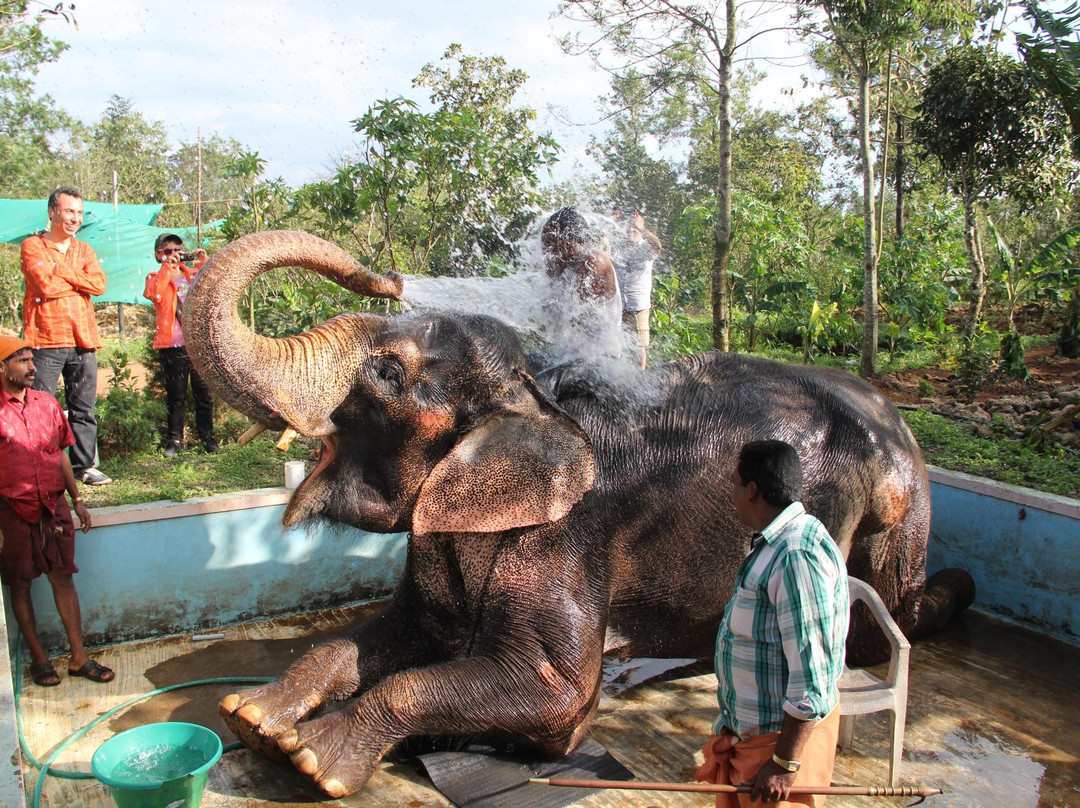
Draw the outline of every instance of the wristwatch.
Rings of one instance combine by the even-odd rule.
[[[790,773],[794,773],[799,771],[801,767],[801,761],[793,760],[786,760],[779,757],[774,753],[772,756],[772,761],[776,764]]]

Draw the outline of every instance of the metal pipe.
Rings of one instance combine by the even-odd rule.
[[[599,788],[621,790],[643,790],[709,793],[750,793],[752,786],[735,786],[724,784],[700,783],[678,783],[560,778],[530,778],[529,784],[586,788]],[[839,785],[835,786],[793,786],[789,792],[791,796],[814,795],[847,795],[881,797],[925,797],[941,794],[943,790],[916,786],[870,786]]]

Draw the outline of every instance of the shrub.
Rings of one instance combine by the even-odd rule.
[[[126,456],[143,450],[155,443],[158,435],[158,423],[166,417],[161,402],[138,391],[128,363],[128,354],[120,348],[107,360],[112,372],[107,395],[97,403],[96,414],[99,425],[98,441],[100,451],[113,456]]]

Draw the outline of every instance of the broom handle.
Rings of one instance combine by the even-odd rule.
[[[686,792],[723,793],[750,793],[752,787],[705,783],[679,783],[560,778],[530,778],[530,784],[571,787]],[[941,789],[907,786],[894,787],[838,785],[834,786],[793,786],[789,792],[792,796],[811,795],[849,795],[883,797],[923,797],[941,794]]]

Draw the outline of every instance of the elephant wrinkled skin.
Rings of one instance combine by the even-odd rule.
[[[738,449],[747,439],[778,438],[795,445],[805,466],[808,508],[824,522],[845,553],[850,573],[872,583],[909,636],[931,630],[971,600],[970,579],[955,571],[926,587],[925,558],[930,516],[929,488],[921,452],[896,410],[874,389],[848,374],[720,353],[692,356],[619,379],[602,378],[590,366],[531,367],[513,331],[493,318],[458,314],[343,315],[298,336],[275,341],[250,333],[238,319],[236,301],[252,278],[274,266],[303,265],[365,295],[400,297],[401,279],[372,275],[336,247],[302,232],[274,232],[245,237],[222,249],[201,271],[185,303],[184,333],[198,371],[225,400],[259,422],[323,438],[322,460],[291,497],[284,523],[321,518],[376,532],[411,531],[405,575],[388,607],[352,632],[301,657],[274,683],[226,697],[220,706],[231,728],[252,748],[292,763],[332,797],[360,790],[382,757],[406,738],[467,736],[558,757],[573,748],[586,733],[599,699],[604,651],[644,656],[711,656],[717,626],[750,537],[729,505],[729,477]],[[848,658],[872,659],[881,649],[856,612]]]

